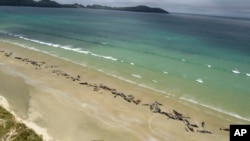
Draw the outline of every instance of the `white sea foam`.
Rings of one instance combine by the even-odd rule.
[[[108,73],[100,69],[98,71],[106,74],[119,79],[125,81],[129,83],[134,84],[147,89],[157,92],[164,94],[167,94],[166,91],[153,88],[153,87],[148,86],[145,84],[139,84],[131,80],[124,78],[123,77]],[[40,50],[26,45],[24,44],[16,43],[12,41],[2,40],[2,41],[12,44],[17,45],[24,48],[30,49],[35,51],[42,52],[49,55],[60,58],[67,61],[77,64],[87,67],[86,66],[85,64],[81,64],[68,59],[64,58],[58,56],[45,51]],[[169,95],[174,96],[174,95],[169,94]],[[136,75],[140,77],[142,76]],[[89,51],[88,53],[90,53]],[[121,61],[123,61],[122,59]]]
[[[119,79],[130,83],[133,84],[137,85],[144,88],[152,90],[156,92],[163,93],[161,94],[166,94],[166,91],[156,89],[152,87],[148,86],[144,84],[139,84],[135,82],[128,79],[122,78],[124,77],[117,76],[113,74],[111,74],[99,69],[98,71],[106,74]],[[24,48],[29,49],[40,52],[42,52],[49,55],[65,60],[73,63],[81,65],[86,67],[86,65],[84,64],[78,63],[68,59],[61,57],[58,56],[45,51],[40,50],[26,45],[18,43],[15,43],[11,41],[12,42],[5,40],[1,40],[1,41],[16,45],[17,45]],[[174,95],[169,94],[169,95],[174,96]]]
[[[158,83],[158,81],[156,80],[151,80],[155,83]]]
[[[25,38],[23,38],[23,39],[37,43],[49,46],[56,47],[56,48],[58,47],[63,49],[72,51],[85,54],[89,54],[93,56],[102,58],[111,60],[116,61],[117,61],[117,59],[110,56],[105,56],[97,54],[87,51],[85,51],[80,48],[72,48],[72,46],[70,45],[63,46],[63,45],[56,44],[43,42],[43,41],[36,40]]]
[[[200,79],[196,79],[196,82],[201,83],[203,83],[203,80],[199,78]]]
[[[208,69],[209,68],[213,67],[211,65],[207,65]]]
[[[97,69],[97,71],[101,72],[105,72],[101,69]]]
[[[133,76],[137,78],[142,78],[142,76],[135,74],[130,74]]]
[[[50,43],[34,39],[24,37],[24,36],[12,34],[13,33],[9,33],[5,31],[0,31],[0,33],[8,34],[9,36],[13,36],[24,40],[40,44],[49,46],[57,48],[61,48],[63,49],[72,51],[85,54],[89,54],[93,56],[102,58],[114,61],[115,61],[119,60],[111,56],[105,56],[93,53],[89,51],[82,50],[81,48],[73,48],[72,45],[63,45],[52,43]],[[108,43],[104,43],[102,44],[106,44]]]
[[[194,99],[191,98],[181,97],[179,99],[190,102],[191,103],[195,104],[211,109],[224,114],[229,115],[233,117],[235,117],[246,121],[250,121],[250,118],[248,118],[244,117],[232,112],[230,112],[226,110],[224,110],[220,108],[214,106],[208,105],[201,103],[200,103]]]
[[[238,69],[235,69],[231,71],[236,74],[240,74],[240,71]]]
[[[246,76],[250,76],[250,73],[246,73]]]
[[[104,56],[93,53],[89,53],[93,56],[94,56],[107,59],[115,61],[117,61],[117,59],[110,56]]]
[[[152,87],[145,85],[147,84],[142,84],[134,83],[137,85],[141,87],[149,89],[154,91],[157,92],[165,94],[167,93],[165,91],[156,89]]]
[[[50,54],[49,52],[43,51],[33,47],[27,46],[27,45],[14,42],[11,42],[7,40],[0,40],[3,42],[9,43],[15,45],[28,49],[33,50],[38,52],[42,52],[46,54],[48,54],[53,56],[55,55]],[[55,56],[55,57],[56,57],[57,56]]]
[[[115,75],[110,73],[105,73],[104,71],[104,73],[113,77],[117,78],[126,82],[130,82],[129,83],[137,85],[144,88],[149,89],[153,91],[158,92],[163,94],[167,94],[166,93],[165,91],[156,89],[151,87],[144,84],[140,84],[128,79],[124,78],[120,76]]]
[[[38,48],[34,48],[24,44],[16,43],[11,41],[11,42],[7,40],[2,40],[0,41],[8,43],[22,47],[26,49],[29,49],[35,51],[44,53],[58,58],[62,59],[66,61],[73,62],[71,63],[82,65],[80,66],[85,66],[86,68],[87,65],[82,63],[78,63],[66,58],[61,57],[54,54],[52,54],[49,52],[37,49]]]
[[[103,45],[107,45],[109,43],[103,42],[100,43]]]
[[[5,34],[7,34],[7,32],[3,30],[0,30],[0,33]]]
[[[130,63],[130,65],[135,65],[135,63]]]
[[[184,59],[180,60],[183,62],[186,62],[186,60]]]
[[[168,74],[168,72],[166,71],[162,72],[165,74]]]

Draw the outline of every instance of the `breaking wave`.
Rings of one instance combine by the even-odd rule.
[[[250,121],[250,118],[241,116],[241,115],[231,112],[228,111],[214,106],[209,105],[202,103],[199,102],[194,99],[184,97],[180,97],[179,99],[190,102],[191,103],[195,104],[211,109],[224,114],[229,115],[233,117],[247,121]]]
[[[88,51],[83,50],[80,48],[74,48],[70,45],[63,45],[52,43],[42,41],[38,40],[25,37],[21,35],[15,34],[10,33],[5,31],[0,31],[0,33],[9,35],[10,36],[18,38],[24,40],[39,44],[48,46],[57,48],[61,48],[67,50],[76,52],[88,55],[91,55],[97,57],[106,59],[114,61],[115,61],[119,60],[111,56],[106,56],[98,54]]]

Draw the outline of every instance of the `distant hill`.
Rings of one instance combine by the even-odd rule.
[[[40,7],[48,7],[65,8],[81,8],[98,9],[114,10],[125,11],[141,12],[156,13],[170,13],[160,8],[152,8],[147,6],[141,5],[133,7],[113,7],[98,5],[90,5],[86,6],[86,7],[80,4],[74,3],[76,4],[60,4],[54,1],[50,0],[42,0],[37,2],[32,0],[0,0],[0,5],[5,6],[23,6]]]
[[[87,6],[86,7],[86,8],[95,9],[99,9],[114,10],[126,11],[141,12],[157,13],[166,13],[166,14],[170,12],[164,10],[160,8],[152,8],[147,6],[141,5],[133,7],[113,7],[98,5],[89,5]]]
[[[84,6],[79,4],[60,4],[54,1],[48,0],[42,0],[37,2],[32,0],[0,0],[0,5],[7,6],[23,6],[40,7],[52,7],[63,8],[61,7],[70,8],[84,8]]]

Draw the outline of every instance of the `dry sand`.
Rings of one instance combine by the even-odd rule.
[[[76,141],[92,141],[96,140],[101,141],[156,141],[160,140],[171,141],[209,141],[214,140],[225,141],[229,141],[229,132],[218,130],[221,128],[228,128],[230,123],[245,123],[239,120],[206,108],[191,104],[171,97],[167,98],[162,94],[123,81],[88,68],[49,55],[26,49],[6,43],[0,42],[0,51],[0,100],[4,101],[5,106],[8,100],[7,108],[11,111],[26,124],[37,132],[43,135],[45,140]],[[156,101],[163,104],[161,111],[172,113],[173,109],[190,118],[188,121],[199,126],[199,128],[192,128],[196,131],[186,131],[187,127],[183,121],[170,119],[162,114],[151,112],[148,106],[144,106],[141,104],[152,103]],[[118,95],[115,99],[113,94],[109,91],[102,89],[94,92],[93,87],[85,85],[80,85],[79,82],[87,82],[93,84],[101,84],[116,89],[117,92],[122,92],[127,95],[131,94],[142,102],[137,105],[132,102],[128,102]],[[16,59],[14,57],[28,58],[38,62],[47,62],[40,67],[35,66],[27,62]],[[70,79],[52,72],[58,70],[65,72],[76,78],[80,75],[80,81],[73,81]],[[204,130],[212,132],[212,134],[206,134],[195,132],[198,130]],[[14,52],[10,57],[6,57],[5,53],[9,53]],[[201,121],[205,121],[205,128],[201,127]]]

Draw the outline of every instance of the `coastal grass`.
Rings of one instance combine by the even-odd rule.
[[[0,105],[0,140],[9,141],[42,141],[42,137],[38,135],[32,130],[26,127],[23,123],[19,123],[16,121],[14,116],[2,107]]]

